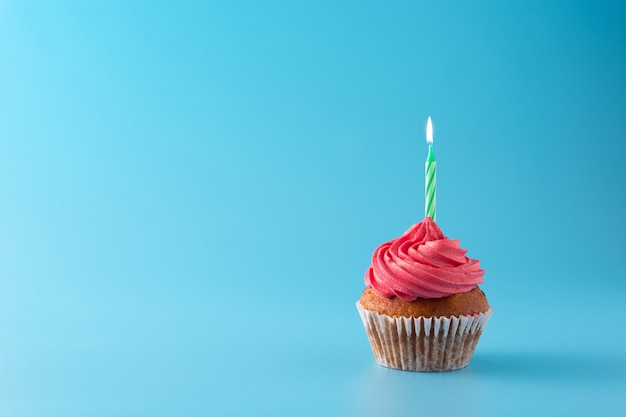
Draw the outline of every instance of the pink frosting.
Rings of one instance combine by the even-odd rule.
[[[484,270],[480,269],[479,261],[465,257],[467,250],[460,248],[459,240],[448,239],[430,217],[426,217],[423,221],[414,225],[398,238],[382,244],[374,252],[371,265],[365,273],[365,284],[387,298],[397,297],[410,302],[418,298],[439,298],[472,290],[476,285],[483,282]]]

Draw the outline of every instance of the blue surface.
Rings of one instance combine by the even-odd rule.
[[[0,413],[1,417],[96,416],[352,416],[454,415],[473,416],[626,416],[626,274],[623,267],[626,256],[626,7],[621,2],[364,2],[212,1],[208,2],[44,1],[0,1]],[[412,374],[376,366],[354,305],[363,288],[363,275],[375,246],[398,235],[423,216],[424,127],[428,114],[433,117],[438,168],[438,223],[449,237],[458,239],[487,271],[483,288],[495,310],[469,367],[451,374]]]

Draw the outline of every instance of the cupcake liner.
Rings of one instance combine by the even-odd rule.
[[[393,317],[365,309],[358,301],[356,304],[370,342],[375,359],[382,366],[403,370],[432,372],[457,370],[466,367],[469,363],[483,328],[494,311],[490,308],[487,312],[473,315],[445,317]]]

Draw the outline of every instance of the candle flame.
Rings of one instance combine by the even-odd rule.
[[[426,134],[426,139],[428,144],[432,144],[433,142],[433,129],[431,117],[429,116],[427,121]]]

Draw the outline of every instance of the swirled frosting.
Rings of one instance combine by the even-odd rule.
[[[372,259],[372,264],[365,273],[365,284],[387,298],[397,297],[407,301],[412,301],[418,298],[439,298],[472,290],[476,285],[483,282],[484,270],[480,269],[479,261],[465,257],[467,250],[460,248],[459,240],[448,239],[430,217],[426,217],[423,221],[412,226],[402,236],[381,245],[375,250]]]

